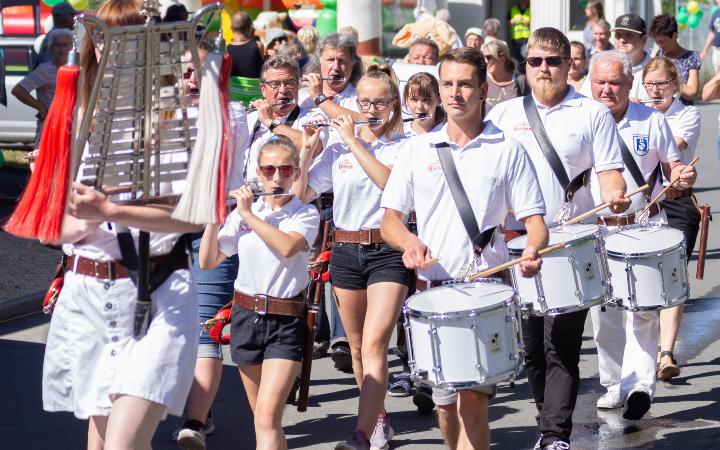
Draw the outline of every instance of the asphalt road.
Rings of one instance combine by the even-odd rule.
[[[645,419],[633,423],[624,421],[619,411],[598,414],[594,404],[602,390],[597,380],[597,361],[590,320],[587,321],[581,358],[581,382],[578,403],[574,416],[573,449],[714,449],[720,447],[720,349],[719,336],[720,304],[717,299],[720,295],[720,231],[717,213],[711,229],[705,280],[691,279],[691,300],[686,303],[686,313],[675,354],[682,366],[682,375],[671,383],[659,383],[652,409]],[[40,396],[41,365],[48,322],[47,316],[37,315],[0,325],[0,435],[0,448],[12,450],[29,449],[76,449],[84,447],[86,423],[75,419],[70,414],[42,412]],[[329,357],[314,362],[310,407],[306,413],[298,413],[292,406],[285,409],[284,424],[290,448],[326,449],[347,436],[354,426],[354,416],[357,406],[357,393],[352,376],[334,370]],[[490,408],[493,449],[518,449],[531,448],[538,434],[534,421],[535,409],[526,380],[520,380],[513,388],[502,384]],[[216,432],[208,437],[208,449],[245,449],[254,447],[252,420],[236,369],[228,364],[214,409]],[[439,449],[444,447],[433,416],[420,416],[409,399],[388,398],[386,405],[396,435],[391,447],[407,449]],[[715,146],[720,105],[702,105],[704,133],[700,147],[698,194],[701,201],[720,206],[720,173]],[[153,449],[168,450],[177,448],[169,439],[170,432],[181,420],[172,417],[161,424],[153,444]],[[0,239],[1,277],[5,278],[7,252],[4,240]],[[391,357],[391,370],[397,370],[399,363]],[[695,260],[690,263],[690,273],[695,274]]]

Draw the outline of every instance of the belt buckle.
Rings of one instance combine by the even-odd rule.
[[[114,278],[112,268],[112,261],[97,261],[93,260],[93,274],[96,279],[108,282],[112,281]],[[99,273],[98,268],[100,266],[104,264],[107,265],[107,278],[102,278]]]
[[[362,231],[367,231],[367,240],[363,242],[359,242],[360,245],[371,245],[372,243],[372,229],[368,229],[366,230],[359,230]]]
[[[264,294],[259,294],[254,296],[255,298],[255,310],[254,312],[259,315],[263,316],[267,314],[268,306],[268,296]],[[258,300],[260,300],[264,303],[262,311],[258,311]]]

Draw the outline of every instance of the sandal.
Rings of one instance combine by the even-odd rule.
[[[679,376],[681,371],[677,364],[677,362],[674,358],[673,352],[667,351],[662,351],[660,354],[660,362],[659,367],[657,371],[657,379],[661,381],[669,381],[673,378]],[[669,363],[662,363],[662,359],[666,356],[669,357],[670,361]]]
[[[410,380],[410,374],[406,372],[400,372],[402,373],[394,374],[391,376],[393,380],[389,385],[388,391],[388,395],[394,397],[407,397],[413,394],[412,383]]]

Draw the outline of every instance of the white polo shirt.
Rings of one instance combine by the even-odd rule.
[[[598,172],[613,169],[623,169],[623,165],[615,122],[608,108],[602,104],[579,94],[569,85],[568,93],[559,104],[551,108],[546,107],[535,100],[539,115],[547,134],[564,166],[570,181],[586,169],[594,167]],[[523,105],[523,97],[501,102],[490,111],[487,119],[493,122],[509,136],[518,140],[527,151],[537,172],[547,211],[545,222],[550,224],[559,208],[564,204],[564,188],[556,178],[540,147],[528,122]],[[589,187],[582,187],[574,195],[572,217],[589,210],[595,205]],[[517,229],[516,225],[508,228]]]
[[[345,89],[340,93],[332,97],[332,101],[342,107],[354,111],[359,111],[357,104],[357,95],[356,88],[352,83],[348,83]],[[314,98],[310,97],[307,89],[302,89],[299,94],[299,105],[304,109],[313,110],[313,116],[319,116],[324,114],[319,106],[315,105]]]
[[[680,151],[680,156],[682,163],[687,165],[694,157],[701,130],[701,116],[696,106],[684,105],[678,99],[674,99],[673,102],[664,115],[672,131],[672,136],[682,138],[688,145],[686,149]]]
[[[406,122],[404,123],[403,124],[403,130],[406,137],[410,137],[418,135],[416,131],[411,127],[412,122]],[[429,132],[433,132],[438,131],[445,126],[445,122],[440,122],[435,125]]]
[[[414,207],[417,217],[418,237],[440,261],[426,270],[418,270],[419,278],[426,280],[444,280],[458,277],[463,265],[472,262],[474,255],[471,242],[464,227],[446,180],[436,149],[432,144],[448,143],[459,175],[471,204],[481,232],[500,224],[511,208],[520,219],[533,215],[545,213],[545,207],[533,166],[526,152],[516,140],[509,138],[491,123],[487,121],[483,132],[462,148],[450,141],[446,125],[439,130],[407,139],[394,166],[382,197],[381,207],[408,214]],[[491,245],[485,248],[481,256],[481,269],[492,267],[509,260],[507,248],[500,233],[496,233]]]
[[[640,100],[650,98],[642,82],[643,67],[648,63],[651,58],[649,53],[645,51],[645,57],[641,63],[632,67],[633,82],[629,96],[632,98],[636,98]],[[593,98],[591,90],[591,83],[590,76],[588,75],[581,87],[580,93],[589,98]]]
[[[366,229],[379,229],[383,213],[380,207],[381,189],[371,180],[347,145],[336,137],[313,162],[309,170],[308,185],[318,194],[332,191],[334,195],[333,206],[333,221],[337,228],[348,231],[356,231]],[[391,138],[382,137],[370,144],[358,138],[361,143],[378,161],[387,166],[394,164],[405,136],[395,133]]]
[[[643,175],[644,179],[648,180],[659,163],[666,163],[680,160],[680,154],[674,140],[672,132],[662,113],[652,108],[632,102],[630,102],[624,117],[617,125],[619,135],[629,150]],[[622,215],[632,214],[645,207],[647,203],[643,194],[638,194],[632,197],[632,205]],[[591,183],[592,194],[596,204],[602,203],[598,182],[597,174],[593,172]],[[639,187],[627,168],[622,172],[629,192],[635,190]],[[652,198],[662,190],[662,183],[660,179],[655,184],[652,194]],[[598,216],[608,216],[613,215],[607,208],[599,212]]]
[[[285,233],[296,232],[302,235],[308,243],[308,247],[292,256],[287,258],[276,253],[247,225],[235,209],[229,216],[226,223],[218,234],[219,251],[228,256],[238,254],[239,266],[238,275],[234,284],[234,290],[250,295],[262,294],[282,298],[289,298],[298,295],[309,283],[307,264],[309,253],[309,246],[313,243],[317,235],[320,217],[315,206],[303,204],[297,197],[293,198],[279,209],[274,209],[261,199],[252,204],[251,209],[255,215]]]

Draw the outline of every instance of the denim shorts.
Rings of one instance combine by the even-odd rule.
[[[191,270],[197,286],[198,296],[198,319],[200,324],[215,316],[220,308],[232,300],[234,289],[234,284],[238,271],[238,260],[237,255],[226,258],[218,267],[208,270],[199,269],[198,254],[201,234],[193,238],[193,265]],[[213,358],[222,359],[221,346],[213,341],[205,329],[201,326],[198,351],[198,358]]]
[[[370,285],[381,282],[392,282],[409,286],[411,273],[405,266],[402,260],[402,253],[392,248],[387,244],[361,244],[335,243],[332,247],[330,263],[330,276],[332,285],[337,288],[352,290],[364,290]]]
[[[254,365],[260,364],[266,359],[283,359],[300,362],[303,357],[303,348],[306,336],[307,326],[303,319],[296,317],[271,314],[263,315],[233,305],[232,309],[230,350],[232,360],[237,366]]]

